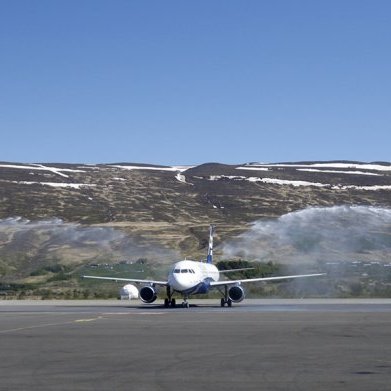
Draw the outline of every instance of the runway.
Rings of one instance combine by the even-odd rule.
[[[168,390],[179,389],[208,391],[224,389],[249,390],[389,390],[391,380],[391,300],[303,300],[247,300],[230,308],[221,308],[216,300],[193,300],[191,309],[166,309],[160,305],[145,306],[138,302],[104,301],[0,301],[0,390]]]

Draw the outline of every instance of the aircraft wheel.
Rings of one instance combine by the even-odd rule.
[[[165,298],[164,303],[165,308],[168,308],[169,306],[169,299],[167,298]]]
[[[224,307],[225,305],[225,299],[223,298],[221,298],[221,307]]]
[[[176,301],[177,300],[173,299],[171,301],[171,307],[174,308],[176,307]]]
[[[232,300],[230,299],[228,299],[227,302],[228,307],[232,307]]]

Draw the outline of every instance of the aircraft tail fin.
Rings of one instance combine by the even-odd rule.
[[[213,225],[211,224],[209,228],[209,240],[207,257],[206,262],[209,263],[213,263],[213,237],[215,230],[215,225]]]

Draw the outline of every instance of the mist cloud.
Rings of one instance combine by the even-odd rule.
[[[118,259],[154,258],[160,261],[173,259],[177,254],[158,245],[134,236],[131,236],[125,232],[111,227],[87,226],[74,223],[67,223],[57,218],[36,221],[32,221],[22,218],[9,218],[0,220],[0,256],[17,252],[24,252],[45,259],[53,257],[62,258],[70,257],[75,261],[105,257],[109,260]]]
[[[390,262],[391,244],[391,209],[362,206],[337,206],[324,208],[311,208],[286,214],[277,219],[257,221],[249,231],[239,236],[235,239],[223,245],[224,258],[239,257],[256,260],[292,264],[307,262],[346,260],[374,260],[386,262]]]

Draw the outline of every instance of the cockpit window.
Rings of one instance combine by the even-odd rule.
[[[173,270],[173,273],[190,273],[195,274],[195,271],[192,269],[181,269],[177,268]]]

